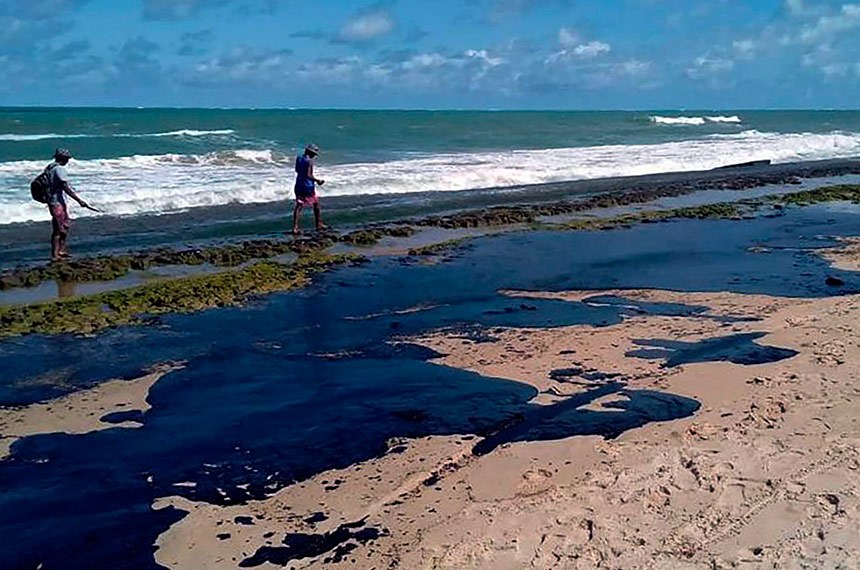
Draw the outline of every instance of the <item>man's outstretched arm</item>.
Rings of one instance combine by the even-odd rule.
[[[81,207],[86,208],[90,207],[87,202],[80,198],[77,194],[73,188],[68,182],[64,182],[64,189],[65,193],[75,200]]]
[[[322,185],[326,182],[325,181],[321,179],[315,178],[314,173],[314,166],[312,161],[308,169],[308,178],[318,185]]]

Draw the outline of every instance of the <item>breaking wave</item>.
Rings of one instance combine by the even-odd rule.
[[[700,126],[709,123],[730,123],[735,124],[742,123],[742,118],[736,116],[716,116],[694,117],[684,117],[686,116],[676,117],[653,116],[649,117],[652,123],[667,125],[679,125]]]
[[[175,131],[155,133],[129,133],[107,134],[79,134],[73,133],[69,134],[51,133],[27,134],[0,134],[0,141],[13,142],[20,142],[46,140],[61,139],[92,138],[149,138],[172,137],[194,137],[217,136],[225,136],[235,134],[234,130],[230,129],[208,130],[180,129]]]
[[[749,130],[737,133],[713,135],[691,140],[648,145],[616,145],[570,148],[408,156],[382,163],[319,164],[318,175],[327,179],[322,196],[382,194],[512,187],[537,183],[707,169],[754,160],[785,162],[857,156],[860,152],[860,133],[845,132],[780,134]],[[270,150],[239,150],[192,155],[172,154],[75,161],[68,168],[75,185],[91,203],[113,216],[168,212],[233,203],[261,203],[288,198],[292,195],[294,157]],[[27,190],[29,180],[44,168],[45,161],[0,162],[0,224],[48,219],[44,207],[32,201]],[[93,215],[76,209],[75,216]]]

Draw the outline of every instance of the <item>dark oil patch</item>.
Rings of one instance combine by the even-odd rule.
[[[617,382],[623,375],[619,373],[607,373],[596,370],[579,367],[572,367],[568,368],[555,369],[550,372],[550,379],[556,382],[587,385],[610,382],[610,381]]]
[[[648,347],[627,352],[625,356],[647,359],[665,359],[663,367],[674,367],[686,364],[713,362],[729,362],[741,365],[756,365],[776,362],[794,357],[799,353],[794,350],[758,344],[754,341],[766,335],[763,331],[704,339],[697,342],[688,342],[658,339],[644,340],[633,340],[636,345]]]
[[[123,411],[110,413],[105,415],[100,418],[101,422],[116,424],[120,424],[126,422],[132,422],[143,423],[144,419],[144,413],[139,410],[131,410],[127,411]]]
[[[473,447],[473,455],[484,456],[503,444],[516,442],[560,439],[577,435],[598,435],[610,439],[617,437],[626,431],[640,427],[652,422],[670,421],[690,416],[701,408],[698,401],[681,396],[657,391],[627,389],[624,383],[608,383],[568,398],[549,406],[535,406],[480,442]],[[607,411],[580,408],[600,398],[614,393],[621,397],[617,400],[602,404]]]
[[[329,517],[325,513],[321,512],[317,512],[312,514],[308,517],[302,520],[306,523],[313,525],[326,521]]]
[[[358,547],[388,535],[387,531],[371,527],[365,527],[363,520],[355,523],[346,523],[331,532],[319,534],[312,534],[294,533],[286,535],[283,541],[283,546],[263,546],[252,556],[243,560],[239,564],[239,568],[253,568],[268,563],[284,567],[293,561],[319,557],[332,552],[332,557],[327,558],[325,562],[339,562]]]

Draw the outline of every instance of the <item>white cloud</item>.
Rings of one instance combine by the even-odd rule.
[[[605,42],[592,40],[593,41],[584,42],[577,33],[569,28],[561,28],[558,33],[558,42],[560,49],[548,55],[544,60],[545,64],[550,65],[566,61],[577,59],[589,59],[598,57],[611,52],[611,45]]]
[[[822,44],[813,49],[813,50],[803,54],[801,58],[801,64],[807,67],[820,67],[829,63],[838,58],[838,55],[832,46],[828,44]]]
[[[490,56],[487,50],[468,50],[463,54],[466,58],[480,61],[484,63],[489,67],[495,67],[501,65],[506,62],[503,58]]]
[[[708,59],[732,61],[736,63],[741,61],[768,58],[786,71],[793,68],[803,67],[818,71],[826,78],[851,76],[854,63],[860,60],[860,45],[855,36],[860,30],[860,2],[815,2],[811,0],[784,0],[785,9],[782,15],[760,29],[757,34],[737,39],[728,46],[715,46],[711,53],[720,55]],[[727,66],[714,62],[704,62],[699,65],[694,64],[686,70],[689,78],[700,78],[707,76],[708,71],[718,72]]]
[[[706,54],[695,59],[690,66],[686,68],[685,72],[688,78],[695,80],[707,80],[712,81],[723,75],[732,71],[734,67],[734,61],[729,59],[713,57]]]
[[[343,58],[326,58],[318,60],[310,64],[303,64],[295,71],[298,77],[317,84],[321,83],[332,84],[347,84],[352,83],[360,79],[366,66],[364,60],[356,55]]]
[[[828,44],[821,44],[813,50],[806,53],[801,57],[801,64],[805,67],[815,69],[824,75],[825,79],[831,79],[847,77],[851,74],[854,65],[846,60],[841,53]]]
[[[785,0],[786,9],[791,15],[795,16],[804,14],[806,8],[803,0]]]
[[[838,14],[818,17],[814,24],[806,26],[801,30],[799,38],[802,43],[809,44],[815,43],[821,41],[831,41],[836,36],[842,33],[853,30],[860,27],[860,4],[843,4]]]
[[[847,76],[851,68],[850,64],[844,63],[832,63],[830,64],[826,64],[818,68],[827,78],[842,77]]]
[[[407,71],[431,69],[441,67],[449,63],[449,58],[446,57],[438,53],[420,53],[399,64],[400,68]]]
[[[358,56],[334,59],[322,59],[299,68],[298,76],[303,79],[316,82],[322,81],[330,84],[345,85],[360,84],[366,87],[406,90],[431,90],[447,88],[478,90],[486,86],[483,81],[506,63],[505,59],[484,49],[469,49],[460,53],[447,55],[439,52],[416,53],[406,56],[397,56],[393,59],[373,62]]]
[[[578,56],[586,58],[591,58],[596,57],[602,54],[608,53],[612,50],[609,44],[599,41],[592,41],[585,44],[578,45],[573,49],[573,53]]]
[[[758,47],[756,41],[749,39],[740,40],[734,41],[732,46],[734,54],[739,58],[744,59],[749,59],[753,57]]]
[[[616,71],[618,75],[626,76],[635,78],[649,75],[653,67],[651,62],[643,61],[634,59],[622,62],[616,66]]]
[[[178,20],[190,18],[196,15],[204,9],[222,7],[229,4],[229,0],[144,0],[143,4],[144,18],[152,20]]]
[[[801,19],[814,17],[826,14],[828,12],[828,1],[814,0],[784,0],[785,10],[790,18]],[[832,4],[836,2],[830,1],[829,3]]]
[[[558,35],[558,43],[563,47],[567,48],[572,47],[580,43],[580,38],[578,34],[572,29],[563,27],[559,30]]]
[[[227,52],[204,60],[196,64],[191,70],[188,76],[183,78],[183,82],[195,84],[207,84],[237,82],[253,82],[287,75],[292,61],[290,50],[285,50],[270,52],[262,51],[245,48],[235,48]]]
[[[562,49],[557,52],[559,54],[573,55],[583,57],[595,57],[604,53],[608,53],[612,50],[610,45],[601,41],[592,41],[584,42],[578,33],[570,28],[563,27],[559,29],[558,36],[558,44]]]
[[[396,26],[393,16],[386,9],[378,9],[372,11],[361,13],[353,17],[346,22],[340,31],[338,37],[341,41],[361,43],[370,41],[386,35],[393,31]]]

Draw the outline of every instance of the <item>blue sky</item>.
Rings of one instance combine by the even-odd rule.
[[[819,0],[387,0],[381,2],[269,0],[0,0],[0,105],[234,106],[252,107],[616,109],[857,108],[860,91],[860,3]]]

